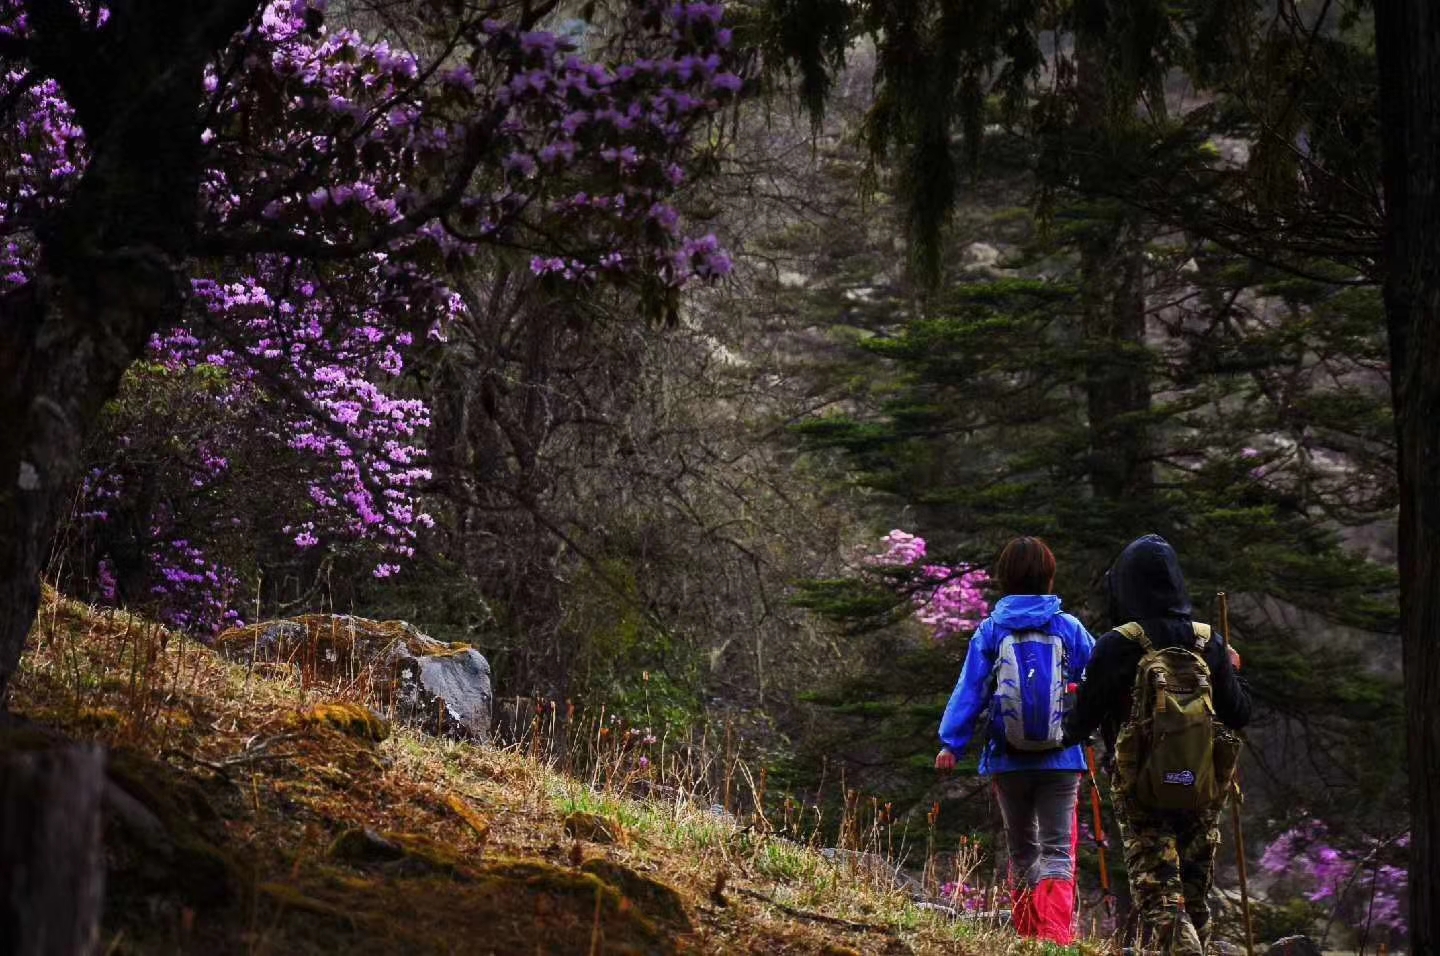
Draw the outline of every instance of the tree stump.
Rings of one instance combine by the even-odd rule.
[[[96,745],[66,745],[44,750],[0,752],[0,952],[14,956],[90,956],[97,948],[104,883],[101,812],[106,779],[105,751]]]

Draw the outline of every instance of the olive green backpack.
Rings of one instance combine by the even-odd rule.
[[[1239,738],[1215,718],[1210,669],[1203,656],[1212,631],[1207,624],[1194,623],[1194,645],[1155,648],[1139,623],[1132,622],[1115,629],[1126,638],[1141,645],[1144,653],[1137,667],[1130,717],[1117,735],[1115,763],[1120,791],[1146,809],[1194,811],[1221,808],[1230,790],[1241,744]]]

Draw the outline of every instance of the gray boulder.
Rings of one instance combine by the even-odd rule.
[[[490,667],[485,657],[471,647],[426,654],[414,654],[407,650],[396,653],[392,659],[396,679],[393,688],[393,703],[397,719],[417,725],[433,735],[485,740],[491,724],[493,701]]]
[[[1300,935],[1294,935],[1277,940],[1268,946],[1265,951],[1268,956],[1322,956],[1322,952],[1317,943],[1308,936]]]
[[[404,621],[377,621],[346,615],[313,614],[233,628],[216,637],[216,649],[231,659],[251,665],[278,665],[297,670],[303,682],[368,688],[371,702],[397,719],[435,735],[482,740],[487,737],[492,720],[493,700],[490,666],[482,654],[467,645],[442,643]]]

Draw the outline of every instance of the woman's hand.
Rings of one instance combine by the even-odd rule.
[[[953,771],[956,765],[956,755],[947,748],[942,748],[935,759],[935,769],[942,771]]]
[[[1231,645],[1227,644],[1226,647],[1233,669],[1237,671],[1241,670],[1241,657],[1237,650]]]

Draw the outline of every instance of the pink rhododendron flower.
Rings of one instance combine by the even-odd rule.
[[[973,631],[990,612],[990,605],[984,593],[991,580],[983,569],[966,566],[956,567],[937,564],[921,564],[927,556],[927,545],[924,539],[896,528],[882,539],[884,551],[866,558],[866,563],[876,567],[892,569],[913,568],[919,572],[918,586],[912,593],[915,618],[931,629],[933,636],[938,640]]]

